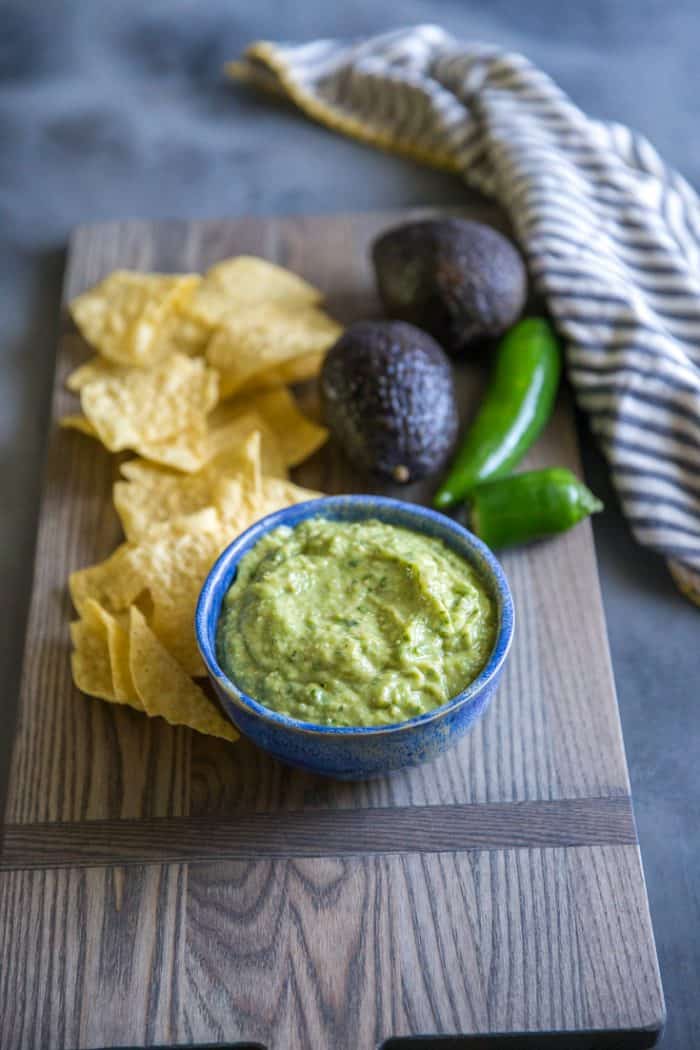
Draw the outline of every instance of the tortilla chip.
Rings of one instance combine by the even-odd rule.
[[[93,599],[110,613],[115,614],[126,610],[147,592],[151,605],[151,625],[156,634],[190,674],[205,673],[196,645],[193,623],[197,597],[209,569],[215,559],[231,537],[214,507],[208,507],[203,511],[154,526],[148,540],[138,544],[123,544],[105,561],[73,573],[69,580],[70,593],[77,610],[84,616],[89,599]]]
[[[60,427],[66,429],[73,429],[93,438],[97,438],[97,432],[93,426],[87,418],[79,414],[75,414],[62,417],[58,421]]]
[[[132,547],[128,544],[122,544],[104,561],[73,572],[69,578],[69,589],[74,606],[81,616],[86,616],[91,599],[108,612],[117,613],[127,608],[145,588],[145,581],[133,571],[131,561]]]
[[[216,374],[199,359],[193,359],[181,354],[174,355],[150,369],[131,369],[125,374],[96,379],[81,388],[81,402],[84,414],[95,428],[102,443],[112,452],[128,448],[143,452],[148,446],[151,456],[159,449],[158,461],[162,461],[164,443],[191,432],[201,437],[204,432],[206,414],[216,402],[218,391]]]
[[[263,482],[263,494],[265,506],[265,514],[282,508],[322,497],[324,493],[298,486],[288,481],[272,478],[265,478]]]
[[[224,260],[208,270],[201,284],[187,306],[187,313],[195,319],[211,327],[217,325],[226,314],[257,304],[280,302],[293,306],[311,306],[323,299],[319,291],[292,272],[260,258],[249,256],[239,256]]]
[[[114,616],[148,595],[152,611],[149,617],[151,629],[185,671],[192,675],[203,674],[205,669],[197,649],[194,628],[194,613],[200,589],[208,572],[219,553],[242,531],[265,514],[294,502],[315,498],[317,494],[278,479],[260,478],[260,494],[256,481],[251,486],[250,480],[259,469],[259,435],[254,434],[247,447],[249,475],[244,485],[240,477],[217,482],[214,491],[214,505],[192,514],[149,525],[147,537],[137,544],[123,544],[106,561],[71,574],[70,591],[77,609],[83,615],[93,600]],[[128,694],[128,684],[123,684],[123,691]],[[114,657],[116,667],[122,659]]]
[[[219,370],[220,399],[224,400],[230,397],[241,397],[245,395],[254,395],[287,385],[291,385],[313,379],[318,375],[325,354],[312,353],[296,358],[287,365],[257,373],[240,385],[236,374]]]
[[[256,393],[276,388],[280,386],[289,385],[306,382],[315,378],[319,375],[326,353],[311,353],[297,358],[285,365],[254,376],[240,387],[237,396],[243,396],[243,394]]]
[[[289,483],[286,469],[304,459],[324,442],[328,433],[303,416],[284,384],[306,380],[319,372],[324,352],[341,329],[316,306],[321,294],[297,276],[260,259],[241,257],[214,266],[204,277],[117,271],[70,304],[77,325],[99,353],[68,376],[68,388],[79,393],[84,414],[66,415],[60,424],[97,438],[111,451],[132,450],[140,455],[121,466],[123,479],[114,486],[114,501],[129,540],[104,561],[71,574],[69,588],[80,619],[70,627],[75,647],[71,660],[76,684],[88,693],[229,739],[238,737],[234,729],[189,676],[205,673],[194,632],[194,612],[203,581],[220,552],[241,532],[270,511],[320,495]],[[220,368],[228,391],[241,392],[236,402],[218,407]]]
[[[129,705],[137,710],[143,710],[143,706],[137,695],[130,671],[129,660],[128,616],[124,614],[113,615],[90,598],[86,604],[86,609],[102,626],[107,642],[115,700]]]
[[[196,645],[194,626],[194,614],[200,590],[212,564],[224,548],[242,531],[270,510],[289,504],[291,498],[296,502],[317,495],[273,479],[274,490],[270,494],[270,502],[265,494],[268,479],[263,480],[263,500],[260,504],[238,480],[228,480],[228,486],[238,486],[238,503],[229,514],[213,505],[190,515],[152,526],[147,539],[129,550],[128,570],[141,580],[151,599],[153,610],[150,622],[152,630],[186,672],[192,675],[204,674],[204,667]],[[219,482],[214,502],[220,502],[219,488],[227,482]]]
[[[292,394],[284,386],[276,389],[253,395],[240,396],[230,401],[219,404],[209,417],[210,426],[216,427],[235,419],[247,412],[256,412],[275,434],[285,463],[290,467],[300,464],[321,447],[329,437],[327,429],[313,422],[301,412]]]
[[[223,479],[217,484],[214,495],[214,501],[223,522],[230,536],[229,542],[260,519],[268,514],[294,504],[317,498],[323,494],[278,479],[262,478],[262,498],[256,502],[239,479]]]
[[[230,543],[251,524],[263,515],[246,495],[239,478],[224,478],[217,482],[213,496],[213,502],[221,520],[230,531],[231,537]]]
[[[262,471],[261,440],[260,432],[256,430],[252,432],[243,444],[239,460],[240,465],[238,475],[241,484],[256,506],[262,503],[262,484],[263,480]]]
[[[77,688],[89,695],[113,702],[117,701],[113,684],[109,652],[106,635],[100,623],[96,623],[91,619],[81,619],[70,624],[70,632],[74,650],[71,654],[71,666],[73,679]]]
[[[222,532],[227,538],[222,549],[267,513],[265,505],[262,499],[256,500],[238,478],[220,480],[216,487],[214,495],[214,502],[222,524]]]
[[[303,462],[319,449],[328,439],[329,433],[326,428],[314,422],[301,412],[295,399],[288,389],[281,387],[257,396],[254,400],[255,409],[277,436],[285,462],[290,466],[296,466]]]
[[[246,307],[225,316],[207,346],[206,357],[210,364],[220,372],[221,397],[227,397],[237,392],[244,386],[272,371],[278,374],[281,367],[289,367],[299,359],[324,353],[336,341],[342,330],[341,326],[321,310],[313,306],[291,309],[284,303],[264,303]]]
[[[192,514],[212,504],[216,485],[220,479],[236,477],[250,471],[249,456],[245,440],[255,433],[259,436],[256,454],[259,471],[266,472],[271,465],[281,472],[277,475],[284,479],[285,473],[275,438],[257,414],[248,414],[210,434],[220,442],[219,451],[196,473],[185,475],[162,468],[142,459],[129,460],[121,466],[122,473],[127,480],[116,482],[114,486],[114,503],[126,536],[131,541],[138,541],[149,537],[153,526],[176,517]],[[212,450],[218,445],[212,442]]]
[[[192,422],[189,429],[169,438],[161,440],[142,440],[135,450],[140,452],[144,458],[157,464],[187,473],[197,472],[204,465],[207,455],[207,420],[203,417]]]
[[[154,353],[158,360],[176,353],[181,353],[191,356],[202,356],[213,331],[212,327],[180,311],[172,313],[166,317],[157,335]]]
[[[85,339],[111,361],[119,364],[144,366],[155,364],[164,347],[158,347],[158,336],[166,318],[190,299],[201,282],[200,275],[174,275],[150,274],[118,269],[93,288],[75,298],[70,305],[71,314]]]
[[[286,470],[275,434],[257,412],[242,411],[227,419],[222,416],[207,430],[204,465],[220,460],[219,466],[223,469],[228,456],[235,460],[248,436],[255,430],[260,430],[261,436],[262,470],[267,474],[278,477],[286,477]],[[129,480],[148,482],[165,477],[181,479],[181,475],[168,470],[146,458],[136,457],[122,463],[120,469],[123,476]]]
[[[168,440],[152,442],[142,441],[140,450],[145,458],[141,462],[149,462],[156,470],[161,463],[164,468],[171,467],[178,472],[190,473],[199,470],[210,454],[206,424],[203,422],[187,431]],[[99,438],[96,429],[85,416],[77,414],[59,418],[59,427],[76,430],[92,438]],[[279,465],[281,458],[274,435],[268,430],[270,437],[267,447],[274,441],[274,451],[270,453],[273,466],[271,472],[278,476],[284,476],[284,469],[280,472]],[[265,426],[260,419],[260,427]]]
[[[217,556],[232,538],[213,506],[196,513],[154,526],[148,539],[131,549],[129,555],[130,568],[143,582],[151,597],[153,609],[150,625],[157,636],[187,673],[197,676],[206,672],[197,648],[194,629],[194,614],[199,593],[208,572]]]
[[[325,352],[318,352],[305,355],[281,367],[280,372],[281,385],[291,385],[306,382],[317,377],[321,370],[326,354]]]
[[[234,741],[240,736],[233,725],[229,722],[191,679],[154,634],[137,608],[132,607],[130,611],[129,639],[130,669],[139,699],[149,716],[162,716],[170,725],[184,725],[199,732]]]
[[[135,482],[119,481],[115,483],[113,491],[114,504],[126,537],[130,542],[138,542],[148,538],[153,526],[177,517],[194,513],[211,503],[209,477],[203,477],[201,471],[190,475],[178,475],[164,470],[162,476],[154,478],[152,483],[143,484]]]
[[[129,374],[131,370],[128,366],[114,364],[99,355],[95,355],[71,372],[66,381],[66,388],[74,392],[78,392],[86,385],[94,380]]]
[[[256,256],[241,255],[223,260],[209,268],[202,282],[219,288],[226,293],[234,307],[254,302],[283,301],[287,303],[314,304],[323,299],[320,291],[295,273],[277,264]]]
[[[207,437],[207,463],[216,462],[220,470],[226,470],[229,462],[236,460],[247,437],[254,431],[258,431],[260,435],[261,470],[267,475],[285,479],[288,475],[287,468],[278,439],[274,431],[256,411],[244,413],[228,422],[210,428]],[[231,473],[232,468],[226,472]]]
[[[261,467],[261,452],[260,433],[256,430],[248,438],[239,453],[237,461],[237,467],[230,476],[221,475],[214,472],[210,475],[209,506],[204,510],[211,510],[213,505],[219,517],[223,547],[227,545],[240,533],[264,515],[263,477]],[[222,491],[228,493],[225,506],[220,502],[219,495]],[[160,530],[156,527],[151,529],[151,536],[158,534]]]

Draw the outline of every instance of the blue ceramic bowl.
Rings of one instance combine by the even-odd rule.
[[[491,551],[473,535],[451,519],[424,507],[370,494],[329,497],[298,504],[266,516],[240,535],[219,557],[204,583],[197,606],[195,623],[198,646],[224,711],[244,735],[285,763],[339,779],[361,779],[381,775],[431,760],[456,743],[483,713],[498,683],[511,642],[514,618],[512,599],[503,570]],[[315,516],[349,522],[374,519],[439,538],[476,568],[489,588],[497,609],[498,630],[491,656],[481,673],[467,688],[440,707],[406,721],[379,727],[333,727],[303,722],[271,710],[244,693],[225,674],[219,664],[216,651],[216,632],[222,602],[236,575],[239,561],[266,533],[282,525],[293,527]]]

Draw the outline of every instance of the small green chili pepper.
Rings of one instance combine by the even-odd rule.
[[[477,483],[509,473],[533,443],[551,416],[561,371],[561,356],[558,341],[550,324],[545,319],[529,318],[517,323],[502,339],[497,351],[494,375],[478,414],[469,429],[445,479],[434,497],[434,506],[440,509],[448,508],[465,497]]]
[[[592,513],[602,510],[603,504],[567,468],[547,468],[496,479],[477,485],[470,495],[470,522],[472,530],[491,548],[500,548],[520,544],[567,530]]]

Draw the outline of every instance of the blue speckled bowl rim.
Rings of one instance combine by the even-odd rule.
[[[238,536],[221,554],[212,567],[202,587],[195,612],[195,630],[198,647],[209,674],[234,703],[245,707],[266,721],[294,731],[313,735],[354,737],[383,735],[425,724],[474,699],[499,671],[509,651],[514,628],[514,611],[511,593],[502,567],[492,552],[482,541],[453,519],[424,506],[386,497],[364,494],[325,497],[293,505],[263,517]],[[480,674],[461,692],[439,707],[410,719],[382,726],[337,727],[302,721],[272,710],[246,694],[227,676],[219,665],[216,653],[216,633],[223,597],[233,581],[241,558],[268,532],[283,525],[291,527],[316,516],[338,520],[357,510],[366,510],[366,519],[376,518],[419,532],[415,518],[437,527],[443,540],[463,557],[465,544],[479,556],[482,564],[474,567],[484,575],[482,568],[486,564],[490,575],[489,581],[500,602],[500,625],[490,658]],[[390,512],[410,515],[412,523],[393,520]],[[450,536],[459,542],[450,543]]]

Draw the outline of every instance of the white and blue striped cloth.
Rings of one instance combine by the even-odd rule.
[[[228,71],[293,99],[307,114],[357,138],[400,151],[460,174],[470,186],[498,200],[509,218],[532,274],[566,345],[568,376],[606,456],[629,523],[638,541],[665,555],[679,586],[697,600],[700,593],[700,200],[683,178],[665,165],[648,141],[624,126],[591,120],[545,75],[520,56],[494,47],[457,41],[435,26],[425,26],[389,33],[358,43],[325,40],[306,45],[255,44]]]

